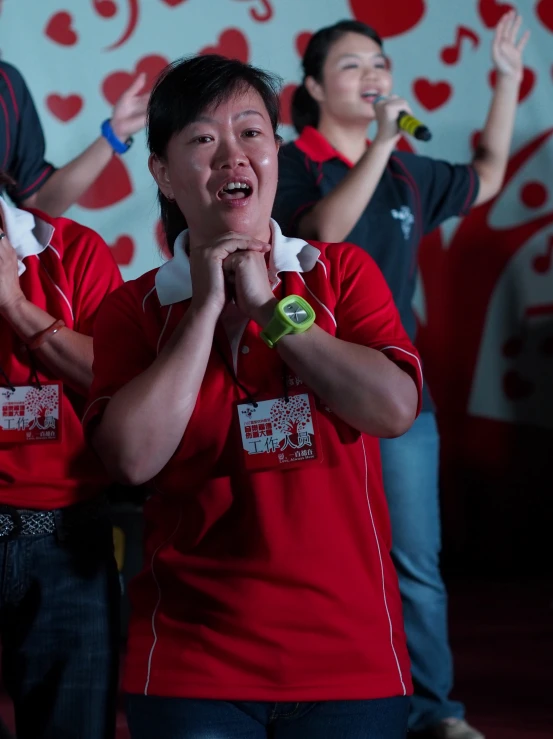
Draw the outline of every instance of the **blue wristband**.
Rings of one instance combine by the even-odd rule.
[[[106,119],[101,126],[101,134],[108,142],[117,154],[123,154],[129,149],[133,142],[132,136],[130,137],[124,142],[117,137],[112,128],[110,119]]]

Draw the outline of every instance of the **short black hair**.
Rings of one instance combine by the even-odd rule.
[[[147,119],[147,139],[150,152],[161,158],[165,157],[168,144],[172,137],[181,131],[205,110],[228,100],[231,96],[251,88],[258,92],[265,105],[276,138],[279,121],[279,94],[281,87],[281,78],[240,61],[216,55],[200,55],[180,59],[172,63],[162,72],[153,89],[149,101]],[[169,250],[173,253],[175,239],[187,226],[185,218],[175,202],[171,202],[158,190],[162,222]]]
[[[306,77],[312,77],[318,82],[322,82],[323,68],[330,50],[335,42],[348,33],[356,33],[370,38],[383,48],[382,40],[376,30],[364,23],[354,20],[344,20],[319,30],[311,37],[302,60],[303,74],[303,82],[296,90],[292,99],[291,108],[292,122],[298,133],[306,126],[318,127],[320,113],[317,101],[310,95],[305,84]]]

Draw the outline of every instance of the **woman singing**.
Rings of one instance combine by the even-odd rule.
[[[501,187],[507,162],[523,68],[522,53],[529,34],[516,41],[522,20],[513,12],[507,13],[498,24],[491,51],[498,76],[492,102],[474,159],[469,165],[456,165],[394,150],[399,138],[397,119],[402,111],[411,112],[407,102],[392,93],[394,83],[378,32],[358,21],[344,21],[318,31],[310,40],[303,59],[304,79],[292,102],[292,117],[300,138],[281,148],[278,191],[273,215],[288,236],[331,242],[352,241],[372,256],[383,272],[411,340],[415,333],[415,318],[411,307],[415,285],[418,248],[422,237],[451,216],[466,214],[471,206],[493,198]],[[464,721],[464,707],[448,698],[454,678],[447,632],[446,594],[439,567],[440,533],[438,498],[439,441],[431,397],[425,392],[422,412],[406,436],[381,441],[384,486],[390,509],[393,535],[392,557],[398,571],[415,692],[409,723],[411,730],[425,732],[440,739],[482,739],[482,735]],[[366,140],[367,126],[375,120],[378,128],[372,144]]]
[[[144,568],[131,587],[133,606],[125,678],[132,739],[267,739],[405,739],[411,685],[397,579],[389,553],[390,531],[380,472],[378,437],[397,437],[411,426],[417,414],[421,385],[419,360],[402,327],[389,290],[373,260],[357,247],[285,238],[271,215],[278,180],[278,92],[270,76],[241,62],[202,55],[170,65],[152,91],[148,117],[150,169],[157,184],[167,239],[174,256],[164,266],[128,283],[105,302],[95,327],[95,380],[85,422],[91,441],[110,472],[127,483],[148,485]]]

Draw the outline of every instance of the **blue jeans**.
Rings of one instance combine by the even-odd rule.
[[[68,528],[59,510],[57,533],[21,537],[7,542],[0,540],[0,632],[2,643],[2,669],[5,686],[13,702],[18,739],[111,739],[115,732],[115,722],[119,645],[119,607],[120,589],[113,551],[113,539],[110,521],[105,514],[77,521]]]
[[[305,703],[231,702],[219,700],[202,700],[136,695],[129,695],[127,699],[127,717],[132,739],[227,739],[335,739],[406,739],[409,699],[404,696],[374,700],[313,702]]]
[[[432,412],[423,412],[408,432],[400,438],[380,440],[384,485],[390,512],[392,532],[392,557],[398,573],[408,647],[414,685],[409,724],[410,729],[418,731],[428,729],[448,717],[464,718],[464,705],[448,699],[453,683],[453,667],[447,628],[447,595],[440,571],[441,530],[440,523],[438,476],[439,462],[439,439],[435,417]]]

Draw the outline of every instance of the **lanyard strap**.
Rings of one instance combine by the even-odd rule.
[[[36,363],[34,355],[32,351],[27,347],[31,372],[31,382],[36,385],[37,389],[42,390],[42,385],[38,376]],[[9,377],[1,365],[0,366],[0,374],[4,380],[7,388],[13,392],[17,389],[16,388],[11,381]]]

